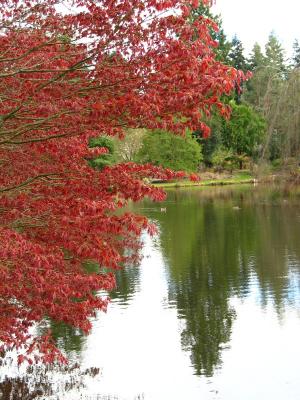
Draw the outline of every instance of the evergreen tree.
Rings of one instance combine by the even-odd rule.
[[[293,67],[298,68],[300,68],[300,47],[299,43],[297,39],[295,39],[293,46],[293,51],[292,63]]]
[[[252,78],[246,82],[246,89],[243,94],[243,99],[252,105],[258,107],[261,99],[264,95],[266,90],[267,75],[265,65],[266,67],[266,61],[260,45],[257,43],[255,43],[249,56],[247,60],[247,64],[248,68],[253,74]]]
[[[265,57],[261,64],[261,68],[256,67],[253,71],[253,77],[248,85],[247,90],[244,94],[244,99],[255,107],[256,110],[261,112],[267,123],[267,133],[261,156],[272,160],[278,158],[294,156],[299,149],[299,116],[297,102],[299,97],[298,80],[297,70],[289,71],[288,67],[285,62],[284,51],[281,45],[273,32],[272,32],[266,45]],[[300,50],[297,41],[294,45],[294,53],[293,64],[297,66],[297,48],[300,57]]]
[[[256,69],[265,65],[265,57],[263,53],[260,45],[256,42],[253,47],[249,57],[247,61],[247,66],[250,71],[255,71]]]
[[[237,69],[245,72],[247,69],[247,65],[246,60],[244,54],[244,50],[242,42],[240,41],[236,35],[235,35],[232,40],[231,45],[231,49],[229,53],[230,64]]]
[[[218,43],[218,47],[215,48],[216,59],[226,64],[230,64],[230,59],[229,55],[231,48],[231,42],[228,40],[226,35],[222,26],[222,20],[220,15],[215,15],[211,13],[211,8],[201,3],[197,9],[193,9],[191,15],[191,20],[193,21],[201,16],[207,17],[216,23],[219,28],[217,32],[215,30],[211,29],[210,33],[212,38]]]
[[[284,57],[284,50],[273,32],[272,31],[265,47],[265,57],[263,54],[259,45],[255,44],[249,59],[248,63],[253,73],[253,77],[247,84],[247,89],[243,94],[243,99],[252,105],[258,110],[262,112],[265,118],[272,108],[276,109],[276,103],[280,93],[281,93],[283,83],[287,78],[287,68]]]
[[[202,149],[203,159],[206,166],[212,166],[212,156],[215,151],[222,145],[222,134],[224,127],[225,120],[216,113],[214,113],[211,118],[207,122],[211,130],[211,135],[207,138],[203,138],[201,132],[195,132],[195,136],[197,140],[200,144]]]
[[[287,68],[285,63],[284,50],[273,31],[269,36],[269,38],[265,48],[266,60],[266,65],[270,68],[274,70],[274,73],[279,74],[282,76],[286,76]]]
[[[238,39],[236,35],[235,35],[232,40],[231,45],[231,49],[229,53],[229,64],[233,66],[235,68],[239,70],[241,70],[245,72],[247,71],[247,65],[246,60],[244,56],[244,50],[242,42]],[[242,87],[238,86],[237,86],[235,91],[234,100],[239,104],[241,103]]]
[[[227,40],[227,37],[224,31],[221,27],[217,34],[216,41],[218,42],[218,46],[215,51],[217,60],[222,62],[226,64],[230,64],[230,59],[229,55],[231,48],[231,42]]]

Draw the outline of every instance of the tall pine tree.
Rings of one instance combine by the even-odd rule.
[[[253,72],[258,68],[259,68],[265,65],[265,57],[263,53],[260,45],[256,42],[254,45],[247,61],[247,65],[249,70]]]
[[[300,47],[299,43],[297,39],[295,39],[293,46],[292,67],[293,66],[295,68],[300,68]]]
[[[270,33],[269,38],[265,48],[266,60],[266,65],[271,69],[273,69],[274,73],[277,74],[281,75],[282,77],[286,75],[287,71],[287,68],[285,63],[285,59],[284,50],[282,46],[278,40],[274,32]]]
[[[247,70],[247,66],[246,59],[244,55],[244,50],[242,42],[240,41],[236,35],[235,35],[232,40],[231,45],[231,49],[229,53],[229,55],[230,65],[231,65],[237,69],[246,72]]]
[[[232,40],[231,45],[231,49],[229,55],[229,64],[233,66],[235,68],[244,72],[248,71],[247,70],[247,66],[246,59],[244,55],[244,50],[242,42],[238,39],[236,35],[235,35]],[[234,97],[235,101],[239,104],[241,103],[242,87],[238,86],[237,86],[235,91],[235,95]]]
[[[231,50],[231,42],[228,40],[226,35],[222,26],[222,20],[220,15],[216,15],[211,13],[211,8],[201,2],[197,8],[192,10],[191,15],[191,20],[193,21],[201,16],[207,17],[217,24],[218,28],[218,31],[211,29],[210,33],[212,38],[219,44],[215,49],[216,59],[226,64],[230,64],[230,59],[229,54]]]

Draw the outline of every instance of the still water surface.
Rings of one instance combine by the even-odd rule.
[[[54,326],[58,342],[68,353],[71,359],[80,360],[82,368],[100,367],[100,375],[86,380],[86,387],[44,399],[81,399],[210,400],[296,400],[300,398],[300,190],[242,186],[207,189],[181,189],[169,191],[165,204],[156,204],[146,201],[131,207],[134,211],[146,215],[156,223],[160,234],[153,239],[144,234],[143,260],[139,266],[126,268],[118,274],[118,289],[112,295],[112,301],[107,314],[100,313],[94,322],[91,335],[84,337],[70,329]]]

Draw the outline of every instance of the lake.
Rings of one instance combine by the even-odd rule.
[[[81,368],[98,367],[100,372],[95,377],[85,376],[85,387],[77,387],[63,393],[60,374],[52,371],[50,378],[57,388],[52,395],[36,398],[55,399],[94,399],[197,400],[297,400],[300,396],[300,189],[286,187],[280,188],[242,185],[238,187],[190,188],[169,190],[167,200],[163,203],[142,202],[131,206],[131,210],[145,215],[157,224],[159,232],[155,238],[143,235],[143,258],[140,265],[127,267],[117,274],[118,288],[111,295],[112,300],[106,315],[100,312],[94,321],[91,334],[85,337],[73,329],[54,323],[53,328],[59,346],[67,352],[71,360],[80,362]]]

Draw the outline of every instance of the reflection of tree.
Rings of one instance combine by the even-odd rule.
[[[204,374],[207,376],[213,376],[214,368],[221,363],[220,353],[224,344],[228,342],[230,338],[232,323],[234,319],[234,312],[228,303],[227,291],[222,289],[214,283],[214,277],[209,275],[206,270],[202,273],[195,264],[190,270],[189,279],[189,287],[182,291],[182,284],[177,285],[177,305],[182,315],[186,321],[186,326],[182,333],[182,344],[184,349],[191,350],[191,360],[197,374]]]
[[[136,208],[158,223],[160,227],[160,242],[163,255],[169,270],[169,299],[176,301],[179,317],[184,320],[182,336],[182,347],[191,352],[191,358],[196,373],[210,376],[221,363],[223,349],[230,340],[231,330],[236,314],[230,305],[230,298],[234,296],[245,297],[250,293],[252,285],[259,288],[259,298],[263,307],[273,301],[277,311],[283,315],[285,304],[296,301],[295,295],[299,296],[299,286],[293,287],[290,276],[292,270],[299,277],[300,244],[299,240],[300,214],[299,204],[300,195],[294,191],[274,189],[254,189],[245,186],[239,189],[223,188],[169,192],[168,201],[163,205],[144,202]],[[117,289],[109,295],[119,304],[127,305],[139,282],[139,268],[125,266],[124,270],[117,271]],[[61,324],[51,324],[58,346],[67,352],[80,351],[84,340],[79,332]],[[166,212],[161,212],[161,207],[166,207]]]
[[[59,349],[69,356],[67,357],[72,359],[72,353],[79,355],[85,342],[85,335],[80,330],[73,327],[62,322],[57,322],[50,320],[46,328],[51,330],[53,338]],[[139,277],[139,269],[132,266],[130,267],[126,267],[122,270],[116,271],[116,289],[109,293],[110,298],[117,301],[120,304],[128,304],[130,297],[136,291],[136,287]]]
[[[170,296],[175,297],[180,316],[186,320],[185,328],[182,333],[182,344],[185,349],[191,350],[191,357],[193,365],[197,374],[212,375],[216,366],[221,363],[221,349],[229,340],[234,316],[234,312],[229,304],[230,284],[230,279],[235,276],[230,269],[226,271],[228,265],[236,269],[233,253],[229,251],[229,236],[224,235],[224,229],[230,229],[227,213],[220,209],[220,215],[214,215],[215,205],[210,199],[204,207],[199,207],[199,202],[192,196],[188,198],[180,198],[176,201],[169,203],[166,220],[161,225],[161,242],[163,251],[170,267],[170,274],[173,281]],[[167,241],[164,236],[165,231],[169,237]],[[220,251],[216,251],[217,247],[221,247]]]
[[[54,339],[59,349],[64,351],[69,357],[72,352],[80,353],[85,340],[84,334],[79,330],[73,327],[62,322],[50,321],[50,328]]]
[[[128,266],[123,269],[116,272],[116,289],[109,294],[111,299],[115,300],[119,303],[124,304],[128,304],[131,297],[136,291],[136,287],[139,281],[140,274],[139,268],[135,266]]]
[[[57,322],[48,318],[44,320],[43,325],[36,326],[37,334],[41,336],[47,334],[50,329],[53,339],[55,342],[55,344],[62,353],[66,355],[69,360],[78,360],[84,344],[85,342],[85,336],[83,332],[79,329],[67,324],[63,322]]]
[[[259,287],[262,307],[272,300],[278,312],[282,312],[287,301],[287,293],[293,293],[289,276],[290,267],[287,254],[292,255],[299,275],[300,248],[299,233],[300,211],[299,222],[295,221],[295,208],[299,203],[299,195],[293,195],[289,190],[251,189],[244,187],[239,189],[230,188],[181,191],[170,191],[166,205],[166,213],[161,213],[154,209],[147,214],[159,222],[161,233],[160,239],[163,255],[169,268],[170,296],[176,301],[179,314],[185,321],[185,327],[182,333],[182,344],[185,349],[191,350],[193,364],[197,374],[212,375],[214,370],[221,362],[221,350],[230,339],[231,327],[235,317],[234,310],[230,307],[229,298],[235,295],[242,297],[247,296],[253,284]]]

